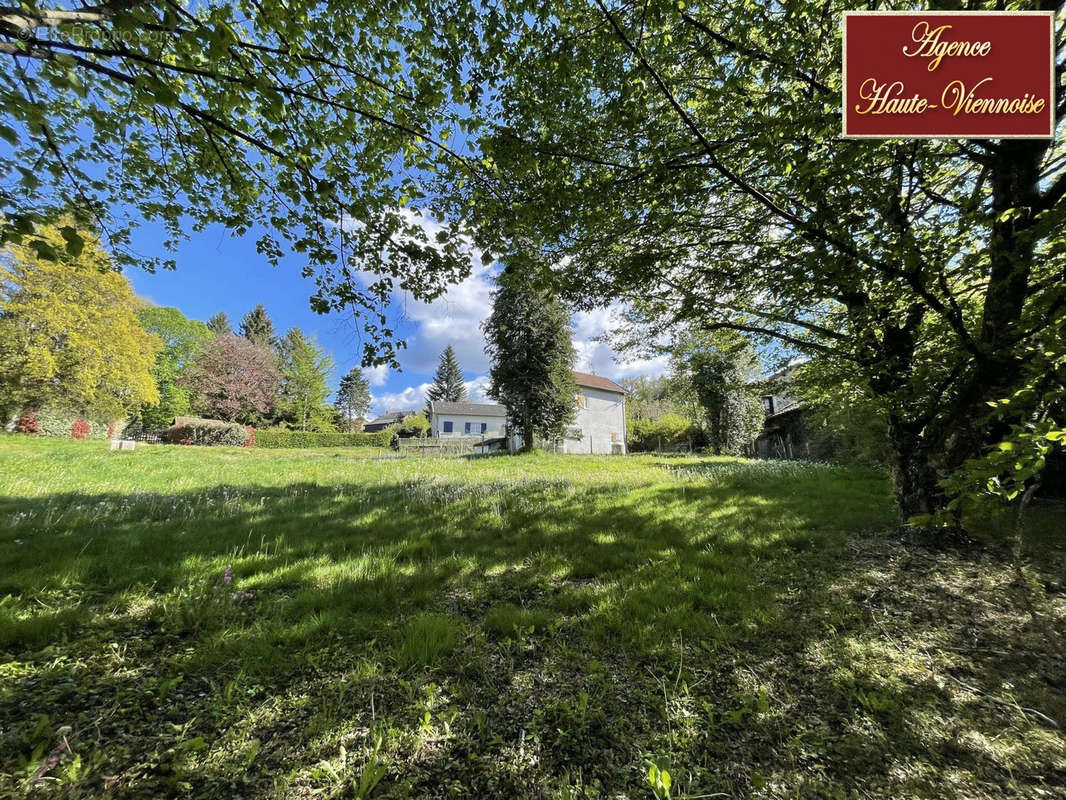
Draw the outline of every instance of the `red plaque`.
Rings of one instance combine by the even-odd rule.
[[[1053,138],[1055,125],[1054,108],[1054,12],[877,12],[845,11],[843,17],[843,135],[849,138]]]

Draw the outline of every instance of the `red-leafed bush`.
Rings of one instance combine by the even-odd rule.
[[[108,425],[107,434],[106,438],[110,439],[114,438],[116,431],[116,426],[114,421],[110,421]]]
[[[74,420],[71,426],[70,433],[72,439],[85,439],[91,431],[91,425],[83,419],[78,418]]]
[[[248,425],[246,427],[247,437],[241,446],[244,447],[255,447],[255,430],[254,426]]]
[[[16,425],[15,430],[20,433],[31,434],[37,434],[39,431],[39,425],[36,411],[25,411],[20,415]]]

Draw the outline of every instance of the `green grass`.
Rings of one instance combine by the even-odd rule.
[[[0,796],[404,797],[650,797],[649,764],[669,765],[673,796],[1050,797],[1066,786],[1066,740],[1034,712],[1065,722],[1061,511],[1038,511],[1030,528],[1039,543],[1018,573],[993,549],[938,550],[894,538],[889,486],[877,473],[821,465],[671,457],[378,458],[361,450],[277,451],[152,447],[110,453],[105,443],[0,437]]]

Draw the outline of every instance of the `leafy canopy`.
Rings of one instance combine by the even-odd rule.
[[[99,417],[119,417],[143,404],[155,404],[160,398],[152,372],[162,341],[141,327],[136,310],[138,303],[126,278],[112,269],[112,263],[98,240],[86,229],[76,231],[84,244],[76,258],[65,251],[62,244],[74,228],[68,218],[62,226],[43,226],[39,232],[43,240],[65,255],[59,260],[41,258],[33,248],[10,244],[0,256],[0,408],[7,412],[51,406]]]
[[[186,369],[178,383],[191,391],[193,409],[207,417],[256,425],[273,410],[280,377],[278,359],[274,353],[239,336],[225,335],[206,340],[198,357]]]
[[[425,211],[433,198],[430,184],[442,161],[460,165],[463,181],[476,180],[483,167],[464,147],[469,127],[461,108],[478,101],[482,78],[463,68],[459,54],[502,20],[500,10],[479,16],[479,6],[406,0],[385,5],[361,0],[211,0],[195,3],[106,1],[86,7],[56,2],[28,3],[0,9],[0,181],[0,237],[52,254],[56,244],[37,234],[37,225],[72,207],[81,222],[94,224],[121,266],[175,267],[170,260],[146,260],[130,250],[130,227],[144,219],[164,226],[168,245],[217,223],[240,235],[261,224],[258,250],[274,265],[286,254],[302,259],[304,275],[314,280],[313,310],[348,308],[363,313],[368,334],[363,353],[366,362],[394,362],[396,344],[381,307],[395,289],[428,301],[470,271],[453,223],[432,237],[413,210]],[[57,245],[79,247],[76,235]]]
[[[213,335],[207,325],[200,321],[186,318],[178,309],[169,307],[148,306],[138,309],[137,317],[144,329],[159,338],[164,343],[157,355],[152,373],[160,394],[158,405],[142,405],[140,416],[145,428],[160,428],[170,426],[176,416],[187,415],[191,409],[189,392],[177,383],[186,368],[198,355],[204,342]]]

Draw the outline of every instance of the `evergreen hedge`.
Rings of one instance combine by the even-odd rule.
[[[251,446],[253,439],[252,430],[238,423],[204,419],[188,419],[168,430],[168,441],[173,444],[208,446]]]
[[[316,448],[339,447],[375,447],[384,448],[389,446],[393,435],[393,430],[389,428],[382,431],[373,433],[340,433],[266,429],[255,431],[255,446],[262,448]]]

